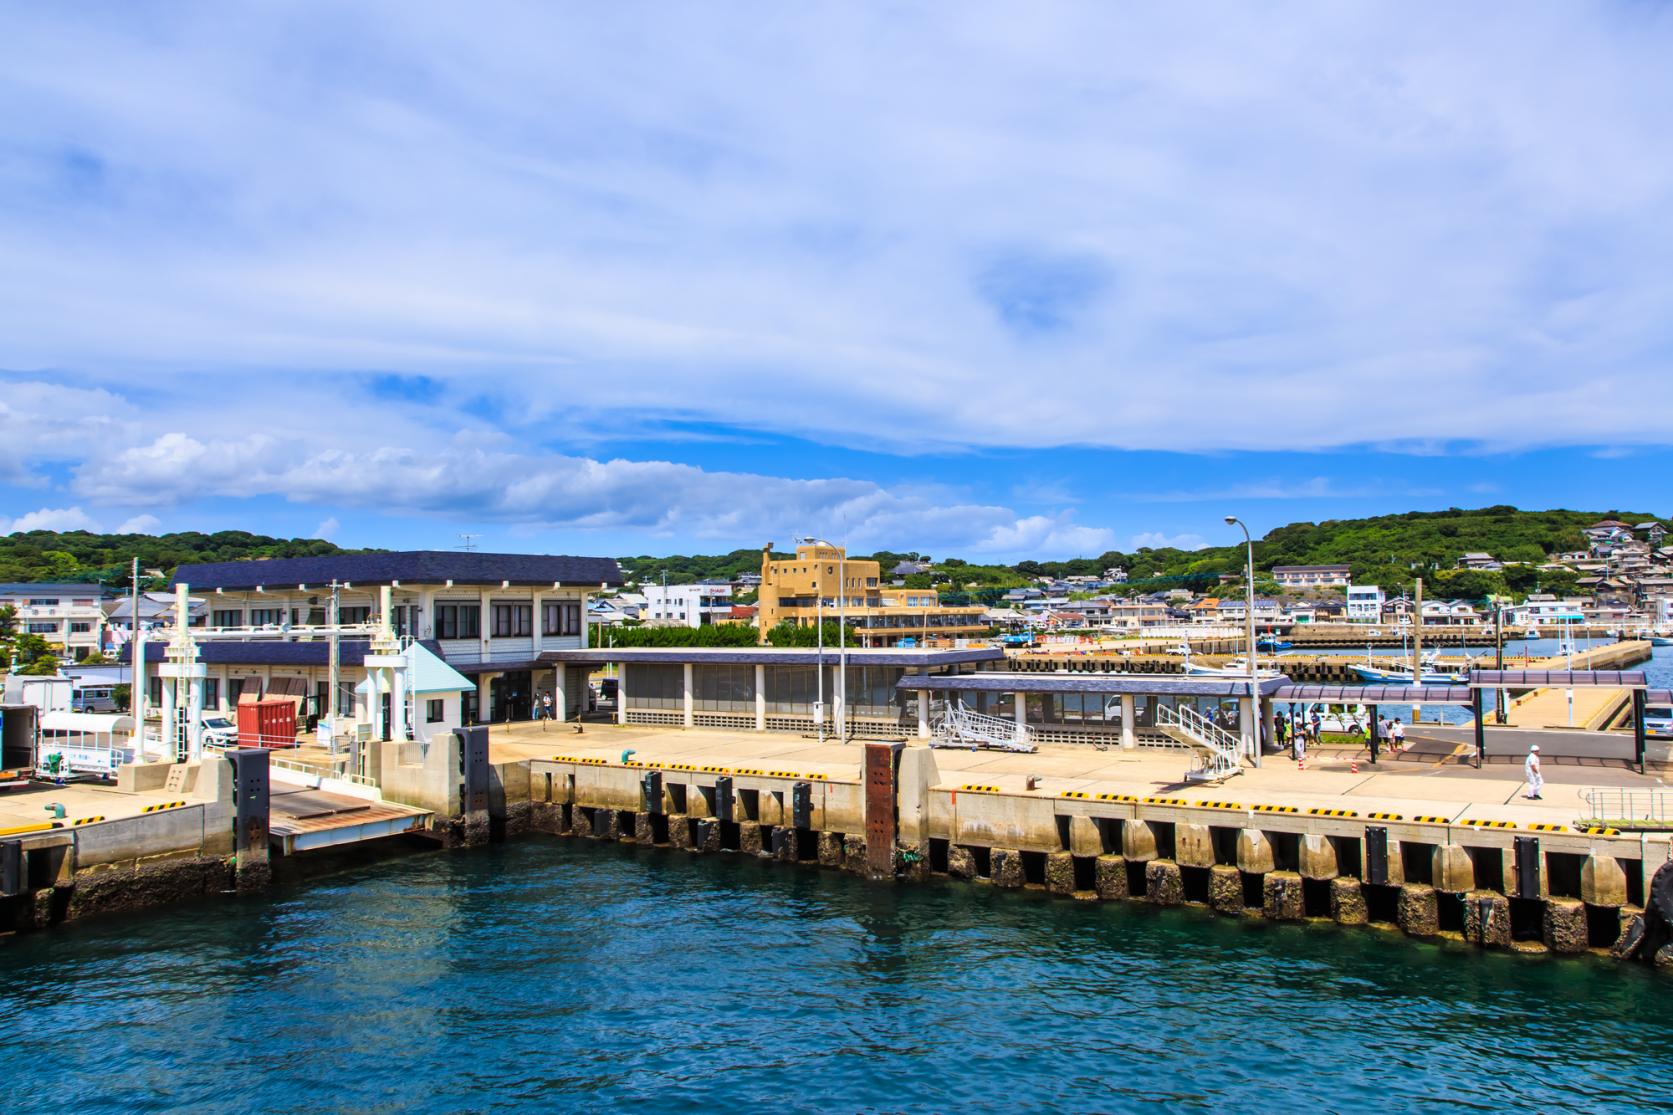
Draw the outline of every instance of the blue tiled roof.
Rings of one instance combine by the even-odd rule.
[[[504,582],[522,586],[622,584],[622,575],[617,562],[611,558],[442,551],[407,551],[399,552],[330,555],[265,560],[183,564],[177,568],[171,584],[185,583],[195,590],[227,589],[244,591],[259,586],[327,585],[334,579],[363,586],[386,584],[396,580],[417,584],[499,585]]]
[[[99,584],[50,582],[32,583],[0,583],[0,595],[35,595],[48,594],[65,596],[94,597],[106,596],[107,590]]]

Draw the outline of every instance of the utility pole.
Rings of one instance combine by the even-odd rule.
[[[1421,687],[1422,683],[1423,594],[1423,580],[1420,576],[1415,578],[1413,629],[1413,685]],[[1421,706],[1414,703],[1413,710],[1413,719],[1414,723],[1421,719]]]
[[[1503,602],[1495,599],[1494,617],[1495,627],[1496,670],[1503,672],[1504,667],[1503,644]],[[1502,726],[1507,722],[1507,711],[1505,701],[1506,691],[1501,687],[1496,690],[1495,705],[1497,723]]]
[[[331,750],[335,753],[337,741],[337,722],[340,712],[340,666],[339,625],[340,614],[339,599],[340,583],[334,578],[330,585],[328,652],[328,690],[326,714],[329,724]]]
[[[131,620],[130,655],[130,712],[134,720],[133,737],[136,744],[136,754],[142,757],[146,692],[146,680],[143,629],[140,622],[139,605],[139,560],[137,556],[132,559],[130,592]]]

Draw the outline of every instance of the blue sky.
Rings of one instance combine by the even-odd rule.
[[[1494,503],[1666,512],[1673,308],[1673,146],[1665,141],[1673,88],[1673,14],[1664,4],[1530,4],[1495,10],[1403,5],[962,5],[955,10],[884,5],[454,5],[407,2],[321,9],[183,4],[15,6],[0,14],[0,300],[0,528],[245,529],[364,545],[451,547],[467,532],[488,548],[605,553],[715,551],[815,533],[856,545],[1000,560],[1228,541],[1227,512],[1263,531],[1290,521]]]

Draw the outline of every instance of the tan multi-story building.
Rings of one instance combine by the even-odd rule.
[[[856,631],[860,646],[889,647],[908,637],[922,643],[928,640],[966,638],[985,634],[988,629],[982,606],[942,606],[934,590],[880,586],[881,568],[876,560],[847,560],[843,548],[816,544],[798,545],[794,559],[772,560],[770,543],[763,549],[757,623],[761,642],[775,625],[785,621],[813,627],[821,616],[832,621],[842,612]]]

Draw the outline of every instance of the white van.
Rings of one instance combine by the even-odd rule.
[[[1673,738],[1673,706],[1665,705],[1648,705],[1645,709],[1645,731],[1647,736],[1653,738]]]

